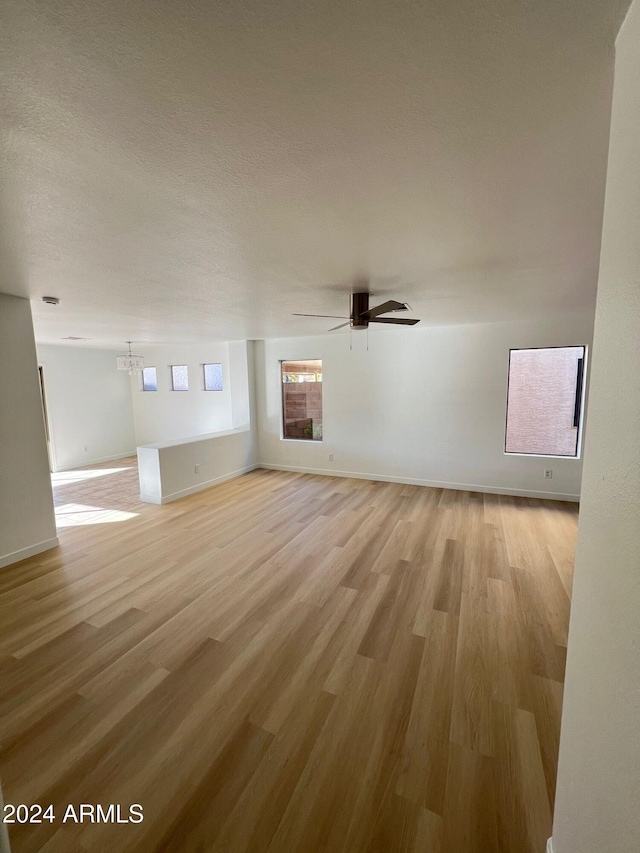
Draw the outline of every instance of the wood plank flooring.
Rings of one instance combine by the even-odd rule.
[[[230,853],[359,853],[542,853],[551,827],[577,513],[576,505],[262,470],[163,507],[139,504],[135,459],[94,467],[95,477],[72,471],[54,491],[63,527],[59,548],[0,571],[0,685],[2,705],[0,771],[6,802],[54,804],[56,822],[9,827],[14,853],[94,851],[226,851]],[[144,807],[144,821],[137,824],[61,822],[67,804],[79,803]]]

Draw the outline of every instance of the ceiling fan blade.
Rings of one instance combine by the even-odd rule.
[[[402,311],[407,310],[406,304],[393,300],[389,300],[364,312],[359,315],[362,318],[366,318],[370,319],[384,313],[395,311]]]
[[[350,319],[342,315],[325,315],[311,314],[293,313],[292,316],[315,317],[325,318],[346,319]]]
[[[351,321],[349,319],[347,322],[339,325],[328,330],[329,331],[334,331],[336,330],[350,325]]]
[[[420,319],[398,318],[374,318],[369,320],[369,323],[396,324],[403,325],[414,325],[420,322]]]

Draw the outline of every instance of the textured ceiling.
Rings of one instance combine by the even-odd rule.
[[[124,340],[160,342],[315,334],[329,327],[326,321],[291,317],[291,311],[344,314],[354,281],[365,278],[376,295],[408,300],[424,323],[466,323],[592,308],[595,298],[604,189],[614,40],[629,0],[295,0],[3,0],[0,9],[0,291],[32,298],[38,340],[56,342],[67,335],[91,338],[89,345],[118,345]],[[40,295],[59,296],[57,309],[40,304]]]

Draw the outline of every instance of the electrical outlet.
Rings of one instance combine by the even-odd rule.
[[[195,472],[197,475],[200,471],[200,466],[199,464],[195,464]]]
[[[328,459],[329,461],[333,461],[333,454],[329,454]]]
[[[553,475],[553,470],[551,469],[545,469],[544,472],[544,478],[547,479],[552,479]]]

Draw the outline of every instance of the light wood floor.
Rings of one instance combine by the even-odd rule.
[[[136,469],[56,487],[56,498],[65,523],[90,522],[61,530],[61,547],[0,572],[2,730],[0,770],[6,802],[55,804],[56,823],[11,827],[13,852],[208,851],[294,853],[378,851],[382,853],[543,853],[551,826],[577,512],[575,505],[261,470],[162,508],[139,504]],[[61,823],[67,803],[144,806],[144,821],[137,825]],[[109,509],[138,515],[110,521]],[[132,459],[95,468],[136,465]]]

